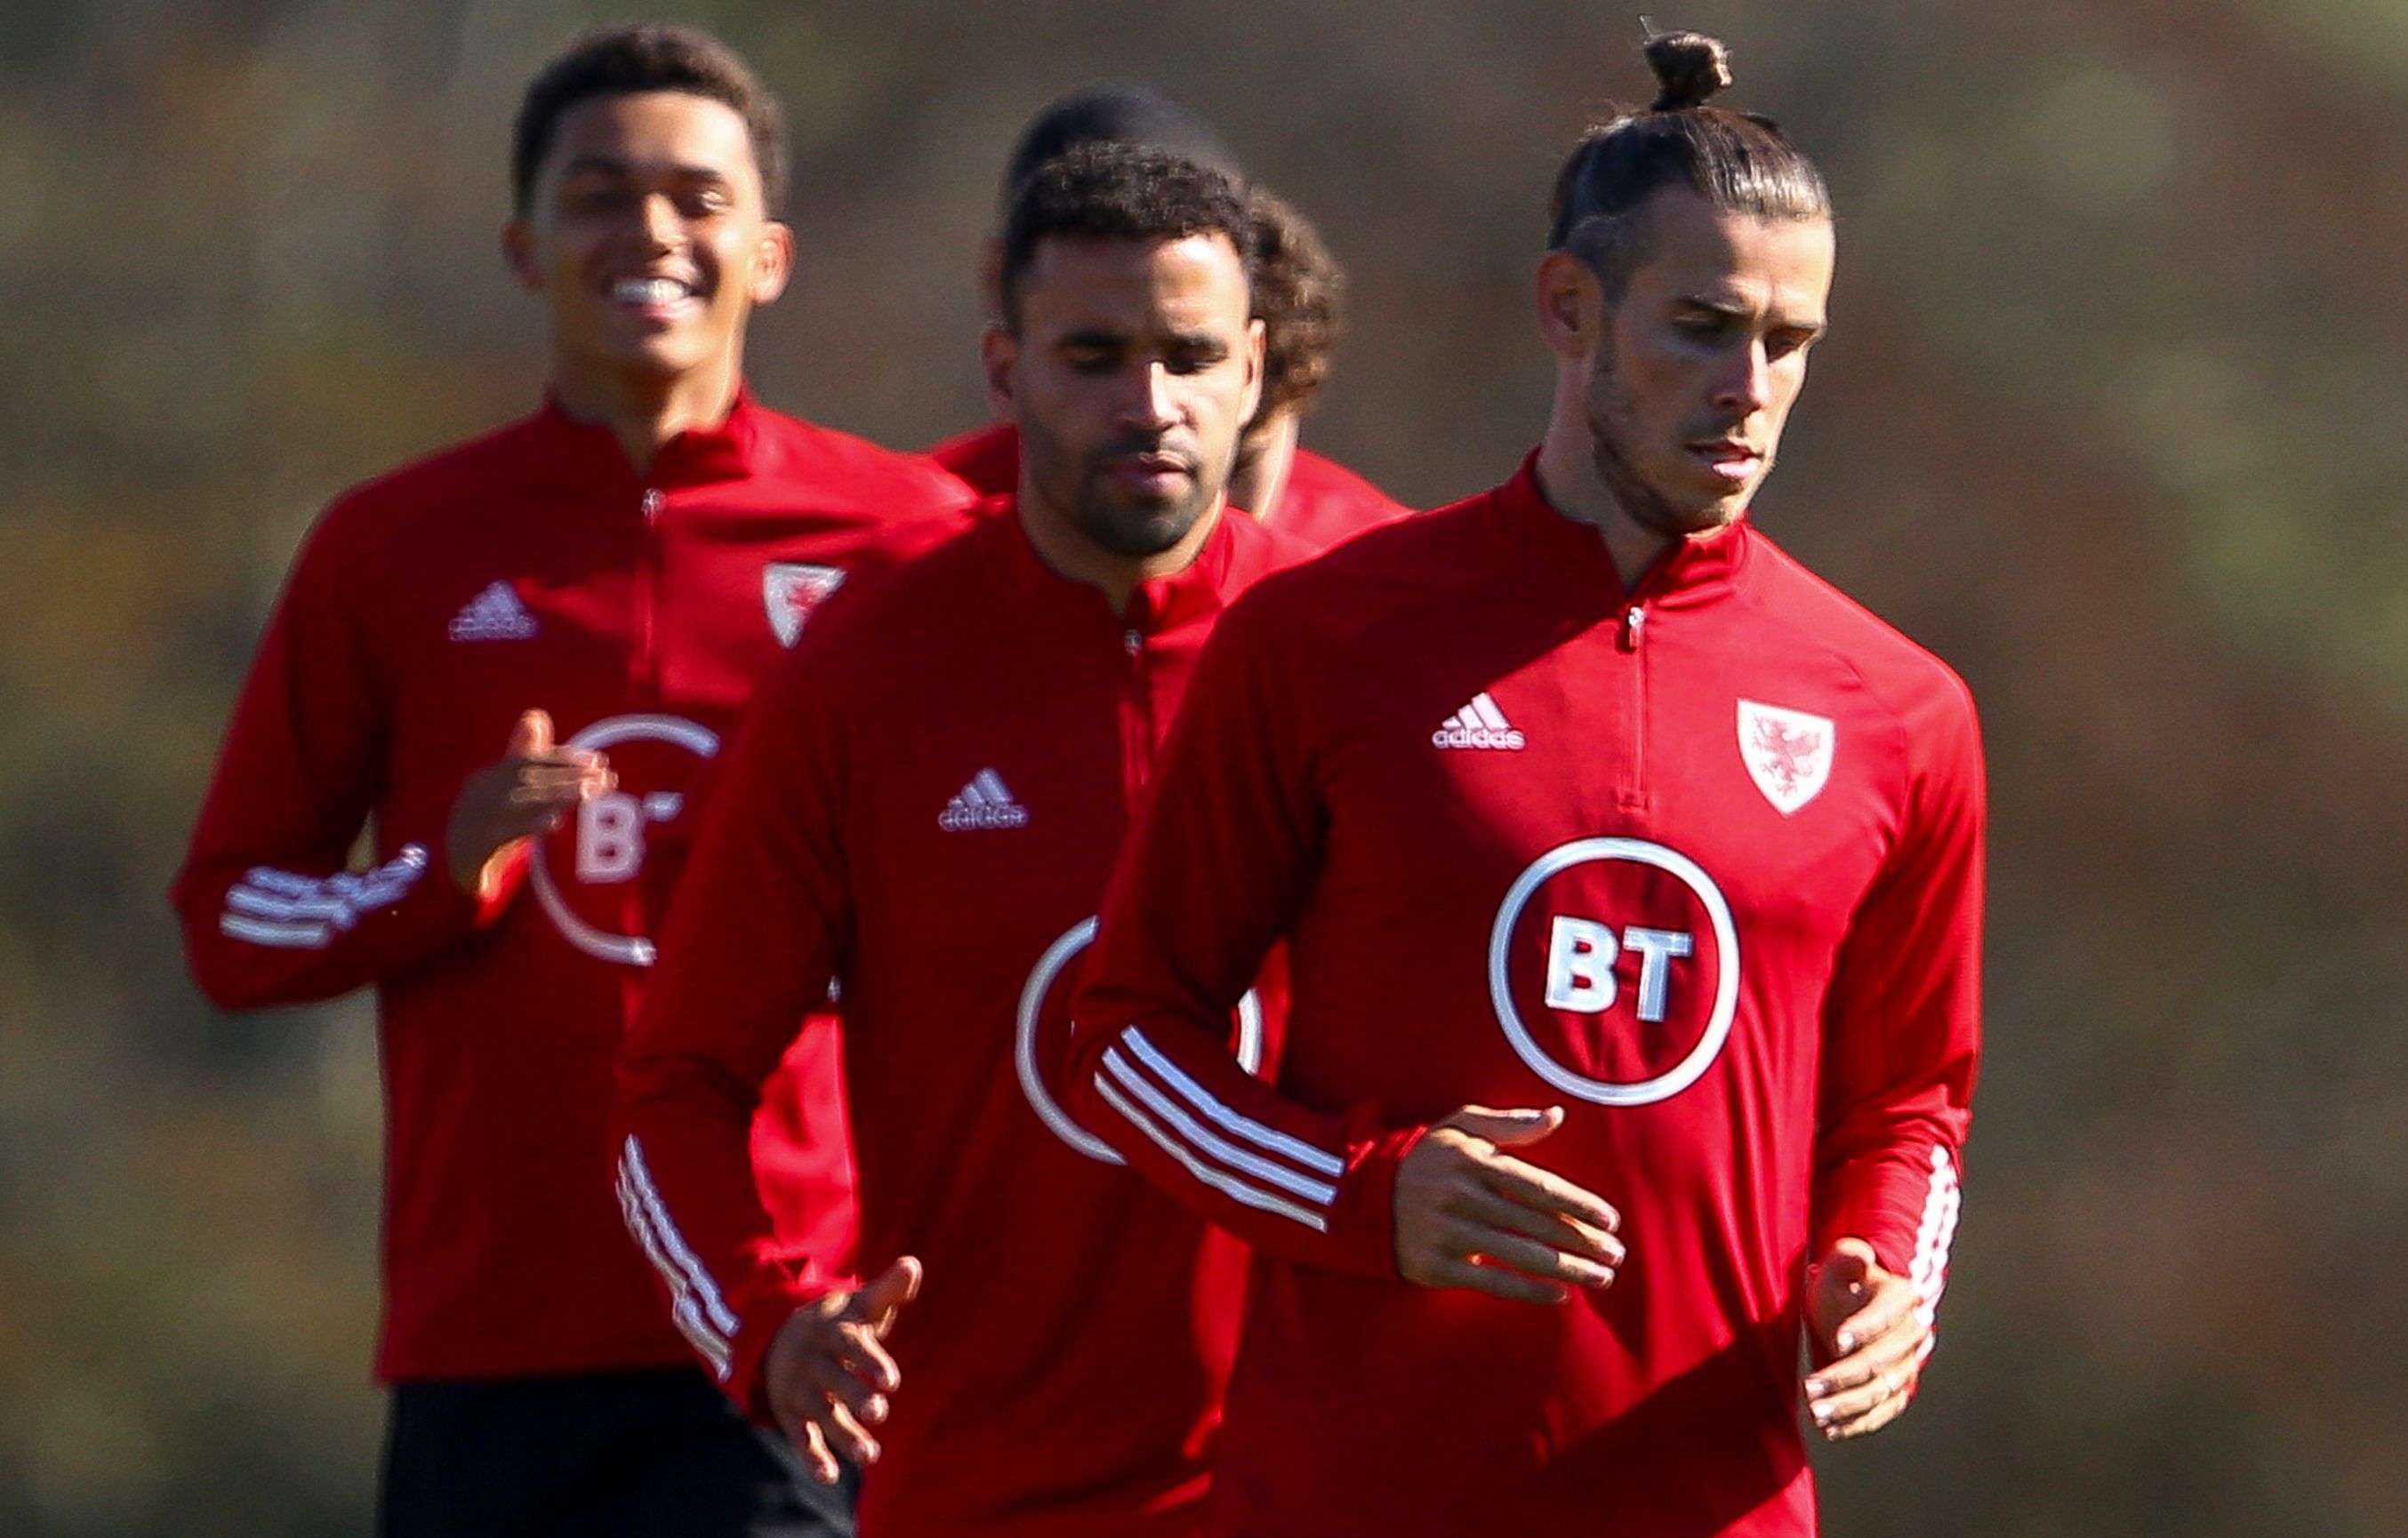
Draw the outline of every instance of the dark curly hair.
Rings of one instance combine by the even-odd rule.
[[[529,211],[535,181],[554,142],[562,117],[589,99],[659,91],[683,93],[724,103],[737,112],[746,124],[768,210],[774,216],[782,212],[786,192],[786,151],[781,107],[734,50],[699,28],[673,23],[638,23],[596,29],[580,36],[539,71],[526,88],[514,125],[510,170],[514,209],[523,215]]]
[[[1312,224],[1286,202],[1257,187],[1249,201],[1255,245],[1252,274],[1254,315],[1264,322],[1266,337],[1263,389],[1257,421],[1303,406],[1326,382],[1341,329],[1344,273]]]
[[[1016,331],[1020,322],[1019,289],[1041,242],[1049,238],[1167,240],[1216,233],[1226,236],[1251,272],[1255,236],[1246,197],[1226,174],[1157,150],[1120,143],[1092,143],[1039,165],[1015,193],[1003,230],[999,285],[1005,325]]]
[[[1048,104],[1025,127],[1007,164],[1001,185],[1003,211],[1008,218],[1011,199],[1038,167],[1083,145],[1109,143],[1148,146],[1220,171],[1240,182],[1244,176],[1234,153],[1209,121],[1150,85],[1133,81],[1109,81],[1085,86]]]

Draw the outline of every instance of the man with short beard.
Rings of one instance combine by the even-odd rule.
[[[1240,436],[1237,465],[1227,487],[1230,503],[1312,550],[1326,548],[1363,530],[1407,516],[1409,511],[1357,474],[1298,445],[1302,418],[1328,378],[1340,325],[1344,273],[1312,224],[1287,203],[1256,185],[1250,192],[1254,315],[1265,326],[1266,352],[1262,399]],[[1117,143],[1151,147],[1211,167],[1243,183],[1235,155],[1207,121],[1152,88],[1132,83],[1088,86],[1054,101],[1030,120],[1009,159],[1003,181],[1005,204],[1039,165],[1082,145]],[[1016,425],[1006,420],[939,444],[928,450],[937,462],[983,492],[999,493],[1017,484],[1019,442]],[[989,242],[986,279],[991,308],[994,305],[996,244]]]
[[[1217,1460],[1211,1532],[1250,1538],[1613,1531],[1646,1538],[1808,1538],[1816,1514],[1799,1419],[1800,1332],[1813,1360],[1804,1404],[1826,1437],[1860,1436],[1901,1414],[1919,1379],[1945,1274],[1977,1050],[1984,781],[1971,698],[1947,667],[1797,565],[1746,518],[1826,322],[1834,231],[1820,174],[1769,121],[1702,104],[1728,79],[1719,45],[1686,33],[1649,42],[1662,96],[1591,132],[1564,166],[1535,298],[1555,367],[1555,406],[1538,449],[1496,491],[1364,536],[1252,592],[1216,631],[1113,881],[1072,1030],[1070,1112],[1141,1171],[1254,1246],[1258,1261]],[[1275,1086],[1231,1058],[1220,1021],[1283,937],[1292,993]]]
[[[1105,144],[1045,163],[1014,197],[999,253],[1001,315],[983,343],[990,395],[1025,443],[1015,492],[988,506],[982,523],[814,629],[754,710],[684,876],[653,987],[621,1059],[619,1115],[624,1169],[643,1186],[696,1296],[731,1323],[728,1391],[833,1474],[833,1453],[863,1461],[862,1533],[1088,1538],[1194,1533],[1243,1283],[1237,1247],[1131,1174],[1058,1106],[1063,1006],[1108,869],[1203,642],[1229,601],[1298,550],[1227,508],[1223,488],[1260,385],[1263,328],[1250,318],[1243,195],[1220,173],[1151,150]],[[862,1194],[859,1285],[775,1254],[744,1140],[759,1082],[832,979],[841,984],[845,1067]],[[1260,1013],[1234,1004],[1240,1036],[1260,1049]]]
[[[806,1479],[790,1451],[735,1414],[693,1361],[725,1352],[707,1313],[668,1314],[621,1217],[642,1194],[609,1185],[609,1065],[652,956],[647,857],[692,816],[700,773],[762,676],[830,594],[959,528],[967,491],[924,463],[764,408],[743,389],[743,344],[752,309],[778,297],[792,267],[778,104],[725,45],[691,28],[638,24],[581,36],[528,84],[515,130],[505,251],[512,276],[544,306],[551,368],[540,411],[345,493],[310,531],[245,686],[175,896],[194,975],[222,1007],[284,1004],[376,989],[389,1138],[379,1376],[393,1388],[377,1529],[388,1538],[846,1533],[842,1497]],[[807,1248],[840,1244],[849,1182],[839,1134],[807,1147],[766,1123],[775,1204]],[[832,1063],[811,1037],[791,1069],[795,1091],[833,1101]],[[373,866],[350,869],[352,845],[373,822]]]

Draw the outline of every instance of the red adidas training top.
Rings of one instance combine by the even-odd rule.
[[[1066,1003],[1111,862],[1205,637],[1228,601],[1258,576],[1303,553],[1241,518],[1225,518],[1187,571],[1145,585],[1118,619],[1094,587],[1057,576],[1037,557],[1007,499],[968,534],[916,563],[817,629],[764,693],[729,759],[665,934],[664,961],[622,1059],[622,1181],[640,1194],[630,1222],[660,1261],[677,1310],[713,1332],[707,1354],[736,1401],[759,1413],[761,1356],[795,1306],[825,1289],[825,1269],[775,1255],[750,1175],[743,1136],[761,1076],[787,1044],[799,1011],[841,979],[845,1064],[860,1184],[863,1274],[910,1252],[926,1263],[924,1286],[889,1340],[904,1379],[860,1499],[864,1536],[1191,1534],[1242,1290],[1242,1251],[1128,1171],[1057,1107]]]
[[[1074,1028],[1071,1110],[1148,1175],[1255,1245],[1260,1260],[1217,1460],[1211,1532],[1259,1537],[1530,1531],[1797,1538],[1815,1529],[1797,1410],[1803,1265],[1841,1235],[1861,1235],[1935,1307],[1943,1279],[1976,1056],[1983,782],[1971,703],[1950,671],[1809,574],[1746,523],[1668,553],[1627,595],[1597,533],[1551,510],[1527,466],[1501,490],[1366,536],[1263,586],[1216,633],[1113,883]],[[1463,1104],[1568,1107],[1568,1124],[1523,1156],[1596,1190],[1620,1208],[1629,1260],[1612,1287],[1553,1308],[1405,1284],[1393,1263],[1392,1175],[1422,1127]],[[1232,1063],[1216,1023],[1283,934],[1294,993],[1276,1089]]]
[[[1368,480],[1332,461],[1299,448],[1295,453],[1287,479],[1274,508],[1249,512],[1310,551],[1325,550],[1364,530],[1410,516],[1410,509],[1393,501]],[[1017,491],[1020,461],[1018,430],[1012,422],[998,422],[939,444],[927,450],[930,457],[984,495],[1003,495]]]
[[[610,1063],[652,954],[644,856],[687,819],[689,781],[820,599],[958,528],[965,490],[929,463],[768,411],[741,397],[722,427],[673,439],[640,479],[608,430],[550,410],[354,490],[331,506],[306,541],[237,705],[175,895],[196,979],[224,1007],[291,1004],[377,987],[388,1118],[381,1376],[391,1381],[608,1370],[690,1360],[622,1223],[605,1167]],[[608,751],[620,787],[578,809],[481,911],[445,868],[445,823],[465,777],[500,756],[518,714],[542,706],[568,743]],[[825,1133],[836,1093],[827,1052],[794,1063],[796,1091],[818,1102],[806,1146],[765,1121],[764,1143],[788,1187],[771,1191],[795,1244],[837,1244],[846,1220],[842,1138]],[[347,869],[354,839],[374,822],[369,871]]]

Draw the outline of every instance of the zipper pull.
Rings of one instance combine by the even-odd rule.
[[[1621,649],[1627,651],[1638,650],[1647,616],[1642,606],[1634,605],[1626,610],[1621,630]]]
[[[647,489],[642,495],[641,509],[647,520],[656,520],[665,503],[664,493],[656,489]]]

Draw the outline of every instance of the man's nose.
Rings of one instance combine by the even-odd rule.
[[[1148,362],[1136,370],[1122,402],[1121,415],[1128,425],[1157,431],[1174,424],[1179,415],[1170,373],[1161,362]]]
[[[664,193],[650,193],[641,198],[638,206],[638,219],[642,233],[653,249],[665,250],[675,248],[682,236],[682,221],[672,200]]]
[[[1770,376],[1770,363],[1764,342],[1754,339],[1729,360],[1723,376],[1718,381],[1713,402],[1717,406],[1740,414],[1750,414],[1769,406],[1771,397]]]

